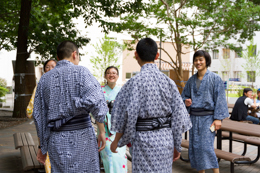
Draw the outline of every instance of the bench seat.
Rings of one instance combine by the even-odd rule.
[[[21,157],[23,168],[24,171],[42,169],[44,169],[44,165],[37,161],[37,156],[38,146],[36,145],[35,144],[33,139],[30,133],[26,132],[22,132],[24,133],[17,133],[13,134],[14,139],[15,149],[20,149]]]
[[[23,146],[20,148],[21,158],[24,172],[25,171],[37,169],[44,169],[44,165],[40,163],[37,159],[37,154],[38,146],[36,145],[34,146]]]
[[[238,161],[250,161],[252,160],[248,157],[243,156],[236,154],[221,150],[217,149],[215,149],[215,151],[217,158],[227,160],[225,161],[230,161],[231,164],[230,167],[231,172],[234,172],[234,163],[236,163]],[[184,139],[182,139],[182,141],[181,146],[185,148],[189,148],[189,141]]]
[[[259,146],[260,144],[260,139],[259,137],[255,137],[242,135],[236,133],[232,133],[232,139],[236,141],[245,142],[249,144],[255,145]],[[225,137],[229,138],[229,132],[225,131],[222,131],[222,136]]]
[[[33,139],[30,133],[26,132],[22,133],[17,133],[13,134],[14,139],[15,149],[21,148],[23,146],[34,146],[35,144]]]

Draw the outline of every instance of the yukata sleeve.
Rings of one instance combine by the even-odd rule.
[[[75,97],[73,98],[75,105],[76,109],[79,109],[84,110],[91,113],[95,120],[101,123],[103,123],[105,119],[105,117],[108,111],[108,108],[106,103],[105,98],[100,85],[96,79],[94,77],[87,69],[83,69],[81,73],[80,84],[80,97]]]
[[[125,127],[126,127],[126,123],[128,118],[127,113],[127,105],[129,101],[129,97],[130,97],[128,92],[127,91],[127,84],[125,84],[119,92],[116,97],[115,100],[111,115],[111,131],[114,131],[120,133],[124,133]]]
[[[33,115],[34,121],[36,128],[38,138],[39,136],[40,142],[41,150],[44,155],[47,151],[47,145],[49,130],[47,126],[47,120],[46,109],[43,97],[43,91],[42,84],[44,83],[44,79],[42,78],[37,87],[37,89],[35,95],[34,102]]]
[[[187,131],[192,127],[192,124],[186,108],[177,88],[175,84],[173,86],[173,95],[171,107],[172,109],[171,123],[172,133],[173,131],[174,147],[178,150],[176,151],[181,152],[182,133],[183,133]]]
[[[182,92],[181,96],[184,103],[185,103],[186,98],[187,99],[191,99],[191,85],[190,87],[191,81],[191,77],[187,82]],[[186,105],[185,106],[187,109],[188,112],[190,112],[190,107],[186,107]]]
[[[226,100],[225,90],[224,85],[220,77],[218,76],[216,76],[214,84],[213,99],[215,105],[214,112],[214,119],[221,120],[229,116],[228,108]]]

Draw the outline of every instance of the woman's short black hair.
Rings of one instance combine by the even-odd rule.
[[[209,67],[211,64],[211,57],[208,52],[207,52],[203,50],[199,50],[195,52],[193,56],[193,65],[196,57],[201,57],[201,56],[205,58],[206,62],[206,67]]]
[[[106,72],[110,69],[114,68],[117,72],[118,77],[119,75],[119,71],[117,67],[113,66],[108,66],[110,67],[107,67],[104,74],[106,75]]]
[[[156,55],[158,51],[158,48],[156,43],[153,39],[149,38],[144,38],[142,39],[138,42],[138,43],[136,47],[136,51],[141,60],[146,62],[150,62],[155,60]]]
[[[250,91],[254,91],[250,88],[244,88],[243,92],[243,96],[245,96],[245,92],[246,93]]]
[[[43,66],[43,70],[45,73],[45,68],[48,62],[53,61],[57,64],[57,61],[54,59],[50,59],[46,61],[45,62]]]

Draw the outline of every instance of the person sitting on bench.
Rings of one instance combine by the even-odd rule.
[[[251,121],[255,124],[259,124],[259,119],[252,116],[248,115],[248,107],[250,107],[254,109],[256,108],[256,94],[253,95],[253,92],[251,88],[244,88],[243,92],[243,96],[238,98],[238,99],[236,102],[232,112],[231,115],[230,119],[232,120],[239,121]],[[253,97],[254,102],[250,99]]]

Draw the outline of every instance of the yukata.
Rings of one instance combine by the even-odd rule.
[[[190,107],[186,108],[190,111],[190,109],[201,109],[209,111],[214,111],[213,115],[198,116],[190,114],[191,121],[193,126],[189,132],[189,157],[191,166],[199,171],[207,169],[218,168],[218,161],[214,151],[214,146],[215,132],[211,132],[210,127],[214,120],[221,120],[229,116],[229,114],[225,95],[225,91],[223,82],[220,77],[216,74],[207,70],[204,76],[198,90],[196,84],[197,74],[193,75],[187,82],[182,93],[182,96],[184,103],[186,99],[191,99],[192,103]]]
[[[112,112],[111,121],[111,130],[123,134],[122,138],[119,140],[118,147],[122,147],[130,143],[132,146],[132,171],[135,173],[141,172],[158,173],[172,173],[172,163],[174,150],[174,146],[178,152],[181,152],[182,133],[190,129],[192,127],[189,116],[178,90],[174,82],[164,74],[158,70],[156,64],[147,63],[142,66],[140,73],[130,79],[121,89],[116,98]],[[148,131],[137,131],[136,128],[137,119],[140,118],[144,119],[157,118],[161,118],[164,117],[169,117],[171,120],[171,128],[164,128]]]
[[[62,120],[59,128],[77,116],[89,116],[90,112],[98,122],[103,123],[108,110],[102,90],[100,85],[87,68],[75,65],[67,60],[63,60],[58,62],[55,68],[42,76],[38,84],[35,96],[33,115],[38,136],[40,139],[41,152],[44,154],[48,151],[51,164],[51,172],[60,173],[81,173],[85,172],[96,173],[100,172],[97,142],[93,127],[90,127],[77,130],[65,131],[54,131],[50,129],[53,121],[58,122]]]
[[[127,171],[127,158],[125,154],[126,150],[126,146],[117,149],[118,153],[112,153],[110,149],[110,146],[115,137],[115,132],[111,131],[111,114],[108,112],[105,119],[104,124],[105,127],[106,145],[105,149],[100,152],[104,167],[106,173],[126,173]],[[106,101],[114,101],[117,95],[121,88],[122,87],[116,86],[112,89],[107,85],[101,87],[104,93]]]

